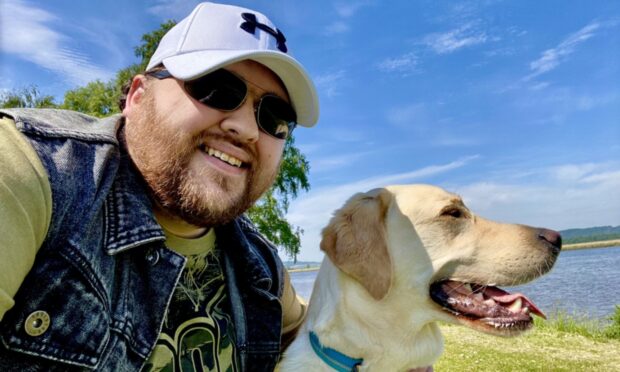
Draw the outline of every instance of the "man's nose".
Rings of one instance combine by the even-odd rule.
[[[221,124],[221,128],[226,132],[232,135],[236,138],[245,143],[255,143],[258,139],[260,134],[258,124],[256,121],[252,99],[246,99],[246,101],[237,109],[228,113]]]

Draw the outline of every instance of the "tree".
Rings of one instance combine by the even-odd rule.
[[[294,136],[287,138],[280,172],[274,185],[248,212],[249,216],[264,235],[291,257],[295,258],[300,248],[300,238],[303,231],[298,227],[291,225],[285,218],[291,200],[295,198],[301,190],[308,191],[310,186],[307,176],[309,169],[309,164],[304,155],[294,145]],[[61,108],[74,110],[98,117],[102,117],[119,112],[118,102],[124,85],[130,82],[132,77],[145,71],[147,64],[164,34],[175,25],[175,21],[166,21],[156,30],[142,36],[142,43],[134,49],[134,53],[141,61],[118,71],[115,78],[107,82],[103,82],[98,80],[66,92]],[[34,86],[22,91],[6,100],[0,100],[0,104],[6,103],[6,107],[56,107],[51,96],[41,97],[38,91]]]
[[[287,140],[279,173],[274,185],[248,212],[249,216],[261,232],[277,246],[284,248],[285,252],[296,261],[296,257],[300,250],[302,229],[292,225],[285,219],[285,215],[288,210],[290,200],[296,198],[300,190],[308,191],[310,186],[307,176],[309,169],[309,164],[304,155],[294,145],[294,136],[290,136]]]
[[[133,76],[144,72],[150,58],[155,51],[159,42],[165,33],[177,23],[173,21],[168,21],[160,25],[158,29],[142,36],[142,44],[133,49],[136,57],[140,58],[140,62],[131,65],[118,71],[114,79],[106,83],[99,81],[90,82],[86,86],[67,91],[64,98],[63,108],[82,112],[93,116],[102,117],[119,112],[118,102],[124,85],[130,83]]]
[[[64,97],[64,101],[61,107],[67,109],[78,111],[93,116],[102,117],[110,115],[119,111],[118,104],[119,90],[115,89],[115,85],[113,81],[105,83],[99,80],[97,80],[87,84],[86,86],[77,88],[66,92]]]
[[[33,85],[31,86],[5,93],[0,96],[0,108],[53,108],[58,107],[51,95],[42,96],[37,87]]]

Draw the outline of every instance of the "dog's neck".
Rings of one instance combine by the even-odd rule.
[[[405,370],[432,365],[442,352],[443,339],[435,322],[423,318],[420,314],[414,314],[416,306],[409,297],[378,301],[371,298],[370,294],[354,280],[338,270],[326,257],[321,266],[313,291],[306,320],[296,339],[286,352],[282,365],[282,370],[293,370],[332,371],[316,355],[312,350],[309,339],[309,333],[314,331],[322,344],[352,358],[360,358],[364,360],[361,370]],[[346,298],[341,295],[344,290],[347,294]],[[395,306],[403,311],[395,310]],[[397,296],[401,295],[388,293]]]

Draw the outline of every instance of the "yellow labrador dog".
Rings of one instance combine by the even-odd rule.
[[[540,310],[522,294],[510,294],[497,287],[519,285],[534,279],[551,270],[561,249],[561,236],[555,231],[521,225],[492,222],[476,215],[466,207],[458,196],[437,187],[426,185],[405,185],[387,187],[355,195],[337,212],[323,232],[321,248],[326,254],[315,283],[306,320],[297,337],[287,350],[279,366],[280,371],[429,371],[443,350],[443,339],[436,321],[460,323],[480,331],[502,336],[518,335],[532,326],[531,314],[544,316]]]

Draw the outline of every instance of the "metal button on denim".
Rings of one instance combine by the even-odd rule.
[[[45,311],[40,310],[32,313],[28,316],[25,322],[24,327],[27,334],[31,336],[39,336],[46,332],[49,327],[50,323],[50,318],[49,314]]]
[[[150,249],[147,253],[147,254],[145,258],[148,263],[153,266],[159,261],[160,256],[158,250],[154,249]]]

